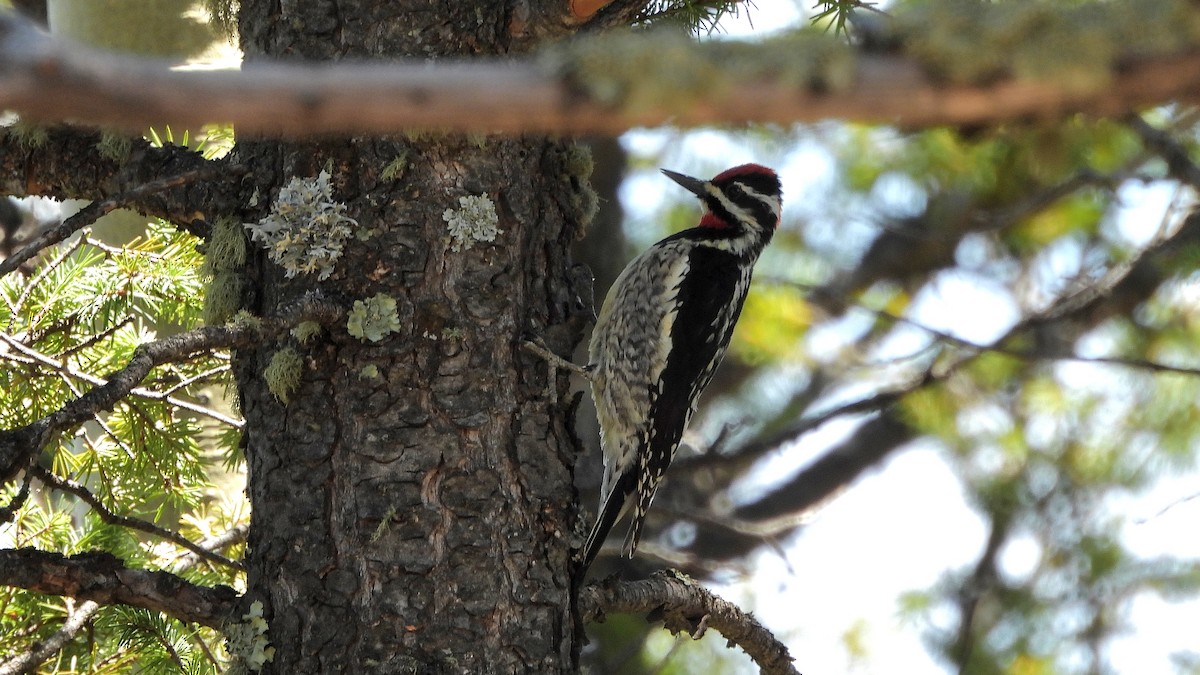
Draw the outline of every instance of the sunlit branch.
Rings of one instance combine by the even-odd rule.
[[[610,581],[584,587],[579,594],[579,609],[585,621],[602,620],[605,614],[616,613],[648,614],[650,621],[663,621],[666,628],[673,633],[684,632],[697,640],[710,628],[719,631],[724,638],[742,648],[765,674],[796,674],[788,648],[752,616],[744,612],[735,605],[718,597],[686,576],[674,571],[660,571],[643,580],[631,581]]]
[[[83,242],[82,236],[64,247],[49,263],[45,265],[25,283],[20,294],[11,309],[9,329],[11,329],[27,299],[34,289],[38,287],[44,279],[59,267],[82,246]]]
[[[45,594],[73,597],[103,604],[125,604],[161,612],[184,622],[219,628],[231,612],[238,593],[228,586],[205,587],[193,584],[171,573],[127,568],[116,556],[102,552],[83,553],[68,557],[57,553],[26,548],[22,549],[0,549],[0,581],[6,586],[21,588]]]
[[[9,274],[44,249],[64,241],[74,233],[92,224],[101,217],[117,209],[131,204],[149,195],[193,182],[226,177],[237,168],[221,164],[199,168],[184,173],[148,182],[111,198],[93,202],[58,225],[47,230],[0,263],[0,277]]]
[[[81,380],[96,387],[101,387],[107,384],[106,380],[78,370],[65,361],[56,360],[26,345],[8,334],[0,332],[0,340],[6,343],[14,350],[44,366],[62,374]],[[173,406],[211,419],[239,430],[243,425],[242,421],[206,407],[167,394],[142,387],[135,387],[129,390],[130,395],[140,398],[167,403]]]
[[[244,570],[244,563],[227,558],[191,541],[175,532],[166,529],[144,520],[116,514],[106,507],[99,498],[84,486],[74,481],[57,476],[43,467],[37,466],[30,469],[36,479],[48,487],[74,495],[89,506],[105,523],[137,530],[164,539],[190,551],[200,557],[216,564],[238,570]]]
[[[317,133],[390,133],[413,128],[504,133],[537,132],[620,132],[637,126],[694,125],[751,121],[787,123],[837,118],[919,127],[976,124],[1085,112],[1113,115],[1172,100],[1193,100],[1200,89],[1200,52],[1139,58],[1134,44],[1108,82],[1085,88],[1077,78],[1030,80],[986,76],[977,84],[949,84],[904,55],[861,55],[835,77],[812,73],[801,77],[785,68],[764,68],[760,77],[712,69],[718,45],[693,45],[694,56],[671,58],[673,82],[710,82],[701,92],[684,96],[639,97],[637,105],[621,100],[622,93],[646,82],[645,55],[628,47],[603,49],[614,64],[605,75],[615,80],[613,86],[594,92],[572,78],[587,58],[586,47],[564,46],[554,68],[539,60],[435,64],[406,62],[323,65],[256,63],[242,71],[174,72],[164,62],[90,51],[45,37],[10,15],[0,15],[0,105],[35,120],[71,120],[135,130],[162,123],[196,126],[216,121],[233,123],[241,133],[305,136]],[[596,21],[618,9],[615,2],[597,13]],[[646,36],[647,48],[661,47],[653,36]]]
[[[289,329],[300,321],[311,320],[326,324],[334,322],[343,315],[343,310],[333,305],[307,298],[294,304],[278,316],[220,326],[207,326],[143,344],[136,349],[128,365],[104,378],[104,383],[39,420],[18,429],[0,430],[0,483],[9,480],[19,470],[58,433],[84,422],[100,411],[109,410],[136,388],[154,367],[170,362],[183,361],[213,350],[238,348],[260,343]]]
[[[996,564],[1000,549],[1007,539],[1009,522],[993,515],[986,545],[971,575],[960,588],[958,593],[959,629],[952,649],[953,657],[957,663],[960,675],[967,673],[972,654],[976,641],[973,629],[978,603],[981,598],[996,581]]]
[[[201,540],[198,545],[206,551],[218,551],[245,542],[248,532],[248,524],[239,524],[222,533]],[[172,568],[175,573],[179,573],[193,567],[205,557],[193,552],[179,556]]]
[[[37,672],[38,667],[64,648],[90,621],[93,616],[102,606],[98,603],[87,599],[74,607],[61,627],[46,639],[41,640],[30,650],[5,661],[0,661],[0,675],[13,675]],[[0,560],[0,574],[5,564]]]

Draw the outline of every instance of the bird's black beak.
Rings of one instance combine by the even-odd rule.
[[[677,172],[665,169],[661,169],[662,173],[677,183],[696,196],[703,198],[707,195],[704,186],[706,182]]]

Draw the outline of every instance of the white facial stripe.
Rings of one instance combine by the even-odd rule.
[[[754,223],[758,222],[746,210],[736,205],[721,191],[711,184],[705,184],[706,192],[716,198],[731,215],[741,222],[746,223]],[[740,184],[741,189],[748,195],[762,202],[772,212],[777,223],[780,219],[781,201],[776,197],[763,194],[744,184]]]
[[[742,188],[746,194],[752,196],[766,204],[778,221],[780,218],[781,201],[775,197],[763,194],[748,186],[742,184]]]

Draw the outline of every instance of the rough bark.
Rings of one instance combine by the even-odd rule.
[[[439,137],[350,139],[294,144],[240,142],[236,160],[254,169],[246,188],[260,194],[257,210],[244,214],[249,223],[263,216],[280,185],[293,176],[310,177],[327,168],[333,177],[335,199],[347,203],[365,240],[351,239],[331,278],[318,284],[312,276],[289,279],[259,252],[247,266],[247,306],[262,316],[313,288],[344,306],[382,292],[395,299],[401,327],[378,342],[356,340],[339,325],[308,344],[291,343],[305,357],[302,381],[285,406],[268,389],[262,372],[284,341],[238,352],[235,366],[242,396],[253,520],[249,538],[247,602],[262,601],[276,653],[269,672],[553,672],[570,670],[576,650],[568,571],[575,518],[571,474],[576,446],[566,424],[565,376],[550,397],[546,366],[519,349],[521,335],[536,331],[559,353],[570,353],[584,307],[571,286],[566,252],[583,219],[564,143],[540,138]],[[344,56],[434,56],[506,50],[508,18],[502,7],[480,4],[369,1],[298,3],[280,14],[277,2],[242,1],[242,44],[251,62],[278,58],[337,59]],[[454,251],[442,216],[461,196],[487,194],[497,207],[500,232],[495,240]]]

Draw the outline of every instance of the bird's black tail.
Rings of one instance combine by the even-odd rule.
[[[581,583],[587,571],[598,554],[611,530],[629,505],[629,497],[636,489],[636,476],[632,471],[619,478],[605,497],[595,523],[583,547],[576,570],[577,585]]]

